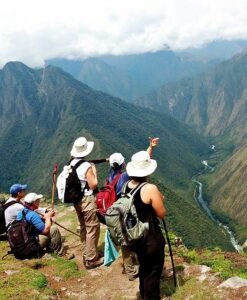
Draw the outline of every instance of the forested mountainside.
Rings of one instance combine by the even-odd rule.
[[[58,59],[50,60],[46,63],[60,67],[65,71],[70,73],[77,79],[95,89],[103,91],[131,102],[138,97],[152,90],[157,88],[166,83],[186,77],[190,77],[208,69],[216,63],[209,60],[201,59],[192,55],[181,55],[170,50],[163,51],[151,52],[140,54],[113,56],[115,55],[102,56],[95,58],[89,58],[83,61],[71,61],[63,59]]]
[[[13,178],[31,179],[39,187],[43,186],[47,179],[43,174],[49,170],[44,170],[44,166],[50,166],[52,161],[66,161],[73,141],[78,136],[87,133],[91,138],[96,139],[96,146],[95,156],[105,156],[110,154],[114,151],[122,151],[128,159],[135,150],[147,148],[147,136],[158,135],[161,139],[161,144],[156,153],[160,163],[159,174],[171,184],[182,186],[194,171],[198,169],[201,155],[208,153],[208,145],[195,133],[167,115],[152,112],[129,104],[103,93],[95,91],[76,80],[68,74],[57,68],[49,67],[43,70],[33,70],[20,63],[8,63],[1,72],[0,116],[1,120],[1,152],[4,154],[1,159],[2,170],[8,166],[8,176],[1,180],[1,187],[5,189],[12,182]],[[38,168],[31,167],[34,161]],[[18,162],[19,168],[15,169]]]
[[[244,52],[214,67],[214,69],[193,79],[188,79],[180,81],[176,83],[166,85],[151,93],[143,97],[136,100],[137,104],[143,106],[159,111],[169,113],[176,118],[186,123],[204,135],[215,136],[226,134],[230,135],[234,141],[238,144],[247,137],[245,128],[247,127],[247,99],[246,95],[247,91],[247,52]]]
[[[247,173],[247,146],[246,144],[240,148],[215,171],[208,180],[208,189],[211,201],[210,205],[213,210],[221,216],[222,220],[230,225],[238,234],[239,239],[243,242],[247,239],[247,191],[246,187]]]
[[[18,181],[29,184],[29,190],[49,194],[51,190],[51,175],[54,163],[59,163],[60,169],[68,160],[71,147],[75,138],[83,135],[95,141],[95,150],[90,158],[100,158],[109,156],[112,152],[122,152],[128,161],[132,153],[147,148],[147,136],[160,136],[160,144],[154,154],[158,161],[157,178],[167,187],[172,188],[174,194],[178,189],[186,201],[173,202],[170,204],[178,211],[177,215],[184,224],[184,232],[189,231],[186,220],[194,214],[197,226],[198,236],[187,238],[190,245],[218,245],[229,249],[228,237],[211,224],[214,235],[209,230],[207,235],[202,236],[200,232],[207,232],[208,222],[195,204],[193,197],[187,197],[191,191],[191,176],[199,170],[201,158],[208,154],[209,145],[193,131],[167,115],[141,108],[94,90],[76,80],[70,75],[57,68],[49,66],[44,69],[36,70],[31,69],[21,63],[7,63],[0,73],[0,145],[1,191],[8,191],[8,187],[14,182]],[[106,165],[101,165],[98,172],[101,180],[106,176],[108,169]],[[187,201],[191,201],[191,210],[188,211]],[[172,217],[171,223],[173,227],[176,222],[176,218]]]
[[[158,111],[163,111],[168,113],[191,126],[199,132],[207,136],[217,137],[215,141],[217,151],[222,147],[217,144],[228,145],[228,150],[224,157],[218,162],[216,174],[212,174],[207,188],[210,195],[210,204],[221,216],[221,220],[229,218],[232,220],[231,227],[235,229],[241,239],[247,238],[246,214],[247,188],[245,176],[247,157],[246,153],[247,133],[247,53],[246,51],[218,65],[211,71],[199,76],[192,80],[183,80],[179,82],[164,86],[158,90],[136,101],[139,105],[148,107]],[[223,161],[228,158],[226,162]]]

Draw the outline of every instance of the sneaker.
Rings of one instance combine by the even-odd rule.
[[[87,269],[91,269],[96,268],[100,266],[104,263],[104,257],[100,257],[95,260],[93,261],[86,261],[85,264],[85,268]]]

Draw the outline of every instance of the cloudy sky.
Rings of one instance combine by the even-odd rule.
[[[0,68],[8,61],[19,60],[32,67],[43,65],[45,59],[60,57],[82,59],[86,57],[109,53],[114,54],[138,53],[148,51],[160,50],[166,43],[173,49],[182,49],[193,46],[199,46],[203,43],[217,39],[228,39],[247,38],[247,0],[241,0],[121,0],[7,0],[2,0],[0,8]]]

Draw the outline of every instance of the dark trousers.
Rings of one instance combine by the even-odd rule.
[[[136,251],[140,265],[139,270],[139,284],[140,294],[143,300],[160,300],[160,280],[164,263],[164,250],[165,242],[163,236],[161,232],[154,234],[149,234],[145,241]]]

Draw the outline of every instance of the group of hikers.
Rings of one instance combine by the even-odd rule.
[[[121,246],[124,270],[130,281],[139,277],[139,289],[141,299],[148,300],[153,300],[160,299],[160,280],[164,263],[164,251],[165,241],[160,227],[160,223],[158,218],[163,219],[167,213],[164,204],[164,197],[161,193],[156,185],[147,182],[148,178],[157,168],[157,161],[151,158],[153,150],[159,142],[159,138],[149,138],[149,145],[146,151],[140,151],[134,154],[126,166],[124,156],[120,153],[114,153],[104,161],[109,161],[110,167],[110,171],[106,181],[110,183],[117,179],[115,186],[117,198],[120,198],[123,188],[125,193],[130,193],[135,190],[134,203],[138,217],[141,222],[147,222],[149,226],[147,233],[141,241],[132,247],[126,246]],[[86,157],[91,153],[94,147],[94,141],[88,141],[85,137],[79,137],[74,142],[70,153],[71,155],[70,165],[75,166],[80,160],[84,161],[76,168],[76,172],[81,184],[81,189],[84,191],[82,199],[74,204],[75,209],[80,227],[80,235],[82,246],[82,255],[83,263],[86,269],[92,269],[101,266],[104,262],[104,256],[98,249],[98,244],[100,233],[100,220],[97,213],[97,208],[95,199],[98,183],[97,170],[94,163],[87,161]],[[10,187],[11,196],[6,203],[7,205],[11,203],[5,210],[5,217],[6,227],[10,229],[12,224],[19,220],[25,219],[27,223],[32,225],[31,233],[38,242],[37,251],[37,257],[39,257],[45,252],[53,252],[60,256],[66,256],[69,260],[75,256],[66,252],[60,231],[52,222],[55,212],[53,209],[39,208],[40,201],[43,197],[41,194],[31,193],[26,194],[27,185],[19,184],[15,184]]]

